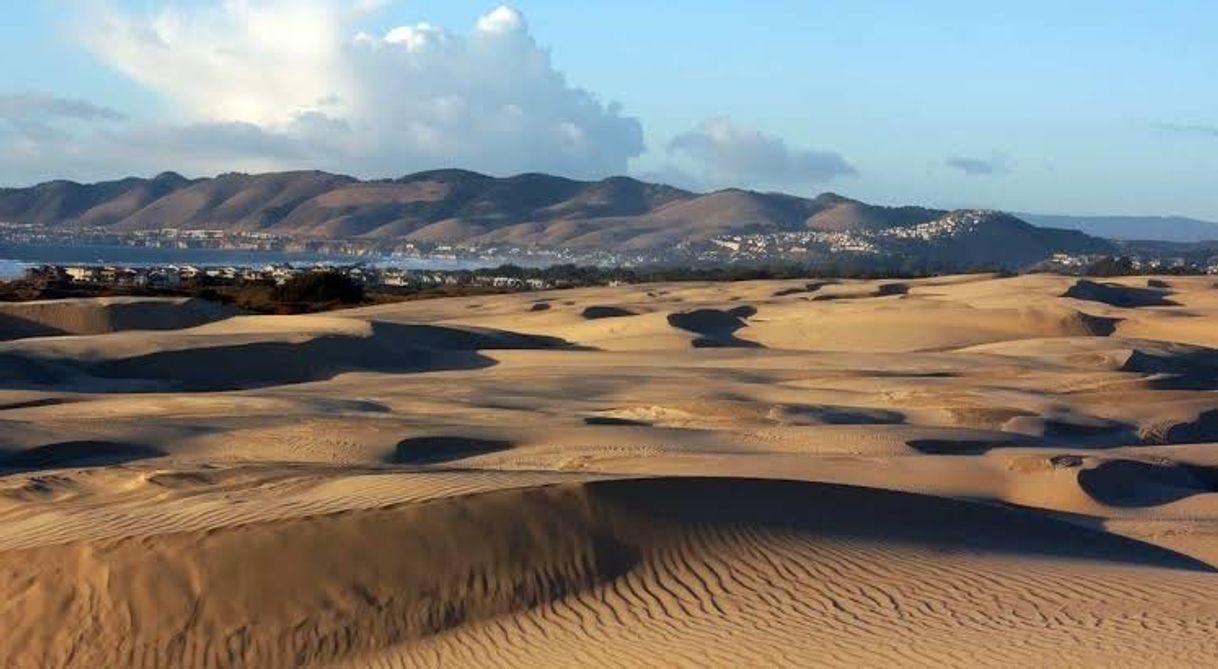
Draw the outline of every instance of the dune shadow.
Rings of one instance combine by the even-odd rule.
[[[1157,376],[1147,382],[1152,389],[1167,390],[1218,390],[1218,350],[1195,346],[1173,346],[1169,351],[1146,351],[1135,349],[1119,370]]]
[[[853,623],[856,608],[902,622],[906,614],[935,616],[955,625],[978,609],[974,600],[1001,604],[1007,612],[1024,603],[1020,587],[1030,586],[1033,604],[1077,595],[1075,591],[1121,585],[1116,579],[1157,575],[1086,571],[1097,564],[1137,565],[1213,574],[1211,566],[1173,551],[1024,509],[838,484],[775,480],[666,477],[551,484],[456,495],[427,501],[58,546],[0,553],[4,573],[22,575],[8,589],[13,602],[76,602],[83,587],[104,590],[104,603],[68,607],[55,621],[112,642],[89,647],[83,666],[131,666],[147,656],[146,643],[162,666],[238,666],[327,665],[365,661],[373,654],[478,623],[514,622],[504,616],[561,601],[584,608],[558,622],[582,633],[623,622],[620,615],[597,605],[656,607],[654,621],[696,619],[737,600],[769,610],[767,625]],[[44,666],[55,653],[58,634],[33,635],[19,650],[19,666]],[[977,566],[958,559],[994,555],[1088,561],[1069,573],[1023,559]],[[844,589],[865,598],[861,606],[821,607],[815,599],[830,599]],[[248,632],[227,643],[215,644],[215,619]],[[807,598],[808,618],[786,611],[793,598]],[[931,601],[932,611],[894,610],[890,606]],[[896,578],[902,591],[884,598],[886,587],[870,587],[873,577],[882,586]],[[902,546],[923,552],[905,563]],[[950,600],[966,588],[963,607]],[[207,596],[175,597],[182,589]],[[91,569],[81,571],[82,546]],[[133,634],[131,620],[147,621]],[[1078,590],[1067,579],[1087,579]],[[170,484],[208,485],[191,479]],[[1119,590],[1105,599],[1120,604]]]
[[[807,294],[816,292],[826,286],[835,284],[837,282],[829,281],[816,281],[807,283],[803,286],[799,287],[793,287],[780,290],[773,293],[772,297],[782,297],[794,295]]]
[[[1060,443],[1066,443],[1072,446],[1098,448],[1125,445],[1139,441],[1136,425],[1088,415],[1044,415],[1028,414],[1013,417],[1003,424],[1002,430],[1035,438],[1051,439]]]
[[[622,418],[607,416],[590,416],[583,419],[585,424],[591,426],[621,426],[648,427],[653,426],[651,422],[641,420]]]
[[[493,366],[494,360],[474,352],[429,352],[407,347],[383,351],[381,347],[356,344],[348,337],[332,337],[326,336],[300,343],[272,342],[162,352],[100,363],[88,370],[96,377],[115,380],[158,381],[176,390],[202,392],[247,389],[326,380],[344,372],[369,371],[392,373],[480,369]]]
[[[903,492],[827,483],[777,480],[694,478],[658,478],[588,482],[590,496],[642,517],[661,517],[688,523],[793,529],[822,536],[878,543],[896,543],[952,552],[1049,557],[1121,564],[1142,565],[1203,572],[1218,571],[1201,561],[1151,544],[1058,520],[1041,513],[1020,509]]]
[[[33,389],[59,386],[71,378],[73,371],[70,364],[62,363],[10,353],[0,353],[0,388],[13,389],[29,388]]]
[[[996,449],[1031,446],[1037,443],[1021,436],[1012,434],[1010,438],[1005,439],[1000,436],[990,439],[950,439],[932,438],[907,440],[905,444],[922,455],[951,455],[974,456],[986,454]]]
[[[885,283],[878,286],[873,295],[875,297],[882,297],[906,295],[909,291],[909,285],[902,283]]]
[[[1100,283],[1084,279],[1080,279],[1065,292],[1061,297],[1097,302],[1116,307],[1131,308],[1154,306],[1178,306],[1178,303],[1166,297],[1171,294],[1160,289],[1132,287],[1114,283]]]
[[[88,373],[98,378],[120,380],[156,381],[175,389],[191,391],[218,391],[254,388],[325,380],[345,372],[410,373],[483,369],[497,364],[480,350],[553,349],[576,350],[575,346],[559,338],[492,330],[373,322],[371,336],[322,335],[301,342],[281,341],[259,342],[156,352],[135,357],[104,361],[85,368]]]
[[[994,432],[994,437],[932,438],[907,440],[906,445],[920,453],[930,455],[983,455],[993,450],[1005,448],[1051,445],[1084,449],[1106,449],[1138,443],[1141,439],[1134,425],[1090,416],[1048,416],[1019,412],[1003,421],[999,432]]]
[[[699,335],[691,344],[696,348],[764,348],[759,343],[740,339],[734,335],[739,330],[747,327],[746,319],[755,315],[756,309],[750,306],[740,306],[729,310],[707,309],[699,309],[669,314],[667,320],[670,326]]]
[[[996,448],[1008,447],[1016,445],[1004,442],[980,440],[921,439],[906,440],[906,445],[921,454],[930,455],[966,455],[970,456],[983,455]]]
[[[399,442],[391,455],[386,458],[388,464],[408,465],[441,464],[475,456],[489,454],[509,450],[515,446],[511,441],[454,436],[426,436],[405,439]]]
[[[158,457],[165,455],[164,451],[148,446],[137,444],[104,441],[83,440],[52,443],[21,451],[0,455],[0,470],[19,471],[28,471],[72,467],[102,467]]]
[[[5,341],[28,338],[66,335],[64,330],[12,314],[0,313],[0,341]]]
[[[1155,464],[1131,460],[1111,460],[1100,463],[1096,467],[1079,471],[1078,480],[1080,488],[1096,501],[1111,506],[1128,508],[1157,506],[1177,501],[1201,494],[1218,492],[1218,471],[1212,468],[1171,463],[1167,464]]]
[[[908,371],[894,370],[868,369],[863,372],[866,376],[880,378],[893,378],[897,379],[904,378],[939,379],[961,378],[961,373],[952,371]]]
[[[1097,316],[1079,312],[1076,316],[1084,331],[1091,336],[1098,336],[1105,337],[1113,335],[1116,331],[1118,325],[1124,319],[1109,317]]]
[[[582,310],[581,315],[584,319],[591,320],[626,317],[638,315],[636,312],[621,307],[602,305],[589,306]]]
[[[1142,443],[1150,445],[1187,444],[1218,442],[1218,408],[1199,413],[1194,419],[1180,421],[1164,425],[1156,426],[1141,433]]]
[[[862,407],[850,407],[827,405],[787,405],[771,409],[770,418],[786,424],[831,425],[887,425],[900,424],[906,422],[906,416],[900,412]]]
[[[772,297],[784,297],[794,295],[805,294],[811,291],[798,287],[793,287],[776,291],[772,295]],[[738,295],[735,299],[739,299]]]
[[[76,403],[82,401],[75,398],[66,398],[52,397],[50,398],[41,398],[0,404],[0,411],[57,406]]]

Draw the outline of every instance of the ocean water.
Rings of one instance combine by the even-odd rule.
[[[31,264],[17,260],[0,258],[0,280],[9,280],[21,277],[24,273],[25,269]]]
[[[347,264],[362,262],[372,265],[400,267],[406,269],[433,269],[440,270],[473,269],[500,264],[492,261],[460,260],[419,258],[358,258],[342,256],[255,251],[237,251],[206,249],[151,248],[122,246],[67,245],[61,246],[25,245],[0,243],[0,280],[19,278],[28,267],[43,264],[109,264],[131,266],[166,265],[225,266],[258,266],[283,263],[303,264],[324,263]]]

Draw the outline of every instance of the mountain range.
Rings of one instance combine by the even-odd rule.
[[[1019,213],[1020,218],[1038,226],[1074,229],[1107,239],[1157,241],[1187,243],[1218,241],[1218,222],[1175,216],[1072,216]]]
[[[674,245],[704,242],[727,235],[774,234],[809,232],[867,236],[913,231],[912,235],[943,233],[935,224],[952,212],[922,207],[888,207],[872,205],[830,193],[811,198],[734,189],[703,194],[618,176],[588,183],[539,173],[498,178],[467,171],[451,169],[422,172],[395,179],[368,181],[316,171],[284,172],[252,175],[235,173],[192,180],[170,171],[151,179],[132,178],[92,184],[56,180],[26,188],[0,189],[0,221],[65,228],[98,229],[119,233],[166,229],[267,233],[292,238],[396,240],[431,243],[470,243],[587,250],[661,251]],[[1004,249],[1019,247],[1019,263],[1057,251],[1102,251],[1106,242],[1077,232],[1035,227],[1016,217],[991,215],[986,226],[969,226],[971,233],[985,235],[961,245],[960,235],[953,232],[956,247],[968,247],[972,256],[1004,258]]]

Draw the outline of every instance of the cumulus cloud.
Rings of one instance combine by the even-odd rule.
[[[171,169],[206,173],[224,159],[221,170],[320,168],[366,176],[390,176],[434,167],[456,166],[496,173],[546,171],[591,178],[626,171],[628,161],[644,151],[641,124],[618,107],[570,84],[531,34],[525,16],[506,6],[493,9],[462,33],[426,22],[361,32],[356,27],[386,3],[380,0],[226,0],[201,3],[176,0],[151,13],[137,13],[110,6],[82,32],[84,43],[100,60],[158,95],[167,104],[167,117],[126,122],[121,129],[95,129],[44,141],[44,152],[65,151],[63,165],[80,165],[70,159],[86,146],[112,157],[110,171],[144,172]],[[60,110],[87,116],[91,106],[81,103]],[[0,112],[30,103],[0,98]],[[91,120],[102,120],[104,109],[97,107]]]
[[[694,176],[710,186],[744,186],[805,188],[837,178],[857,174],[856,170],[840,153],[824,150],[813,150],[791,147],[782,138],[740,125],[728,118],[716,118],[704,122],[692,130],[677,135],[669,143],[667,149],[670,157],[689,166]],[[684,167],[673,166],[665,169],[676,173]]]
[[[964,156],[952,156],[945,159],[944,164],[949,167],[962,173],[967,176],[980,177],[995,176],[1007,173],[1009,169],[1008,160],[1002,155],[997,153],[988,159]]]

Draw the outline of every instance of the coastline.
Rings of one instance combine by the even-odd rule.
[[[43,264],[121,265],[135,267],[178,264],[203,267],[226,266],[258,266],[278,264],[363,264],[407,269],[438,270],[473,269],[497,265],[497,261],[487,260],[421,257],[355,256],[269,251],[148,247],[117,245],[68,245],[64,246],[0,243],[0,281],[20,279],[26,269]]]

